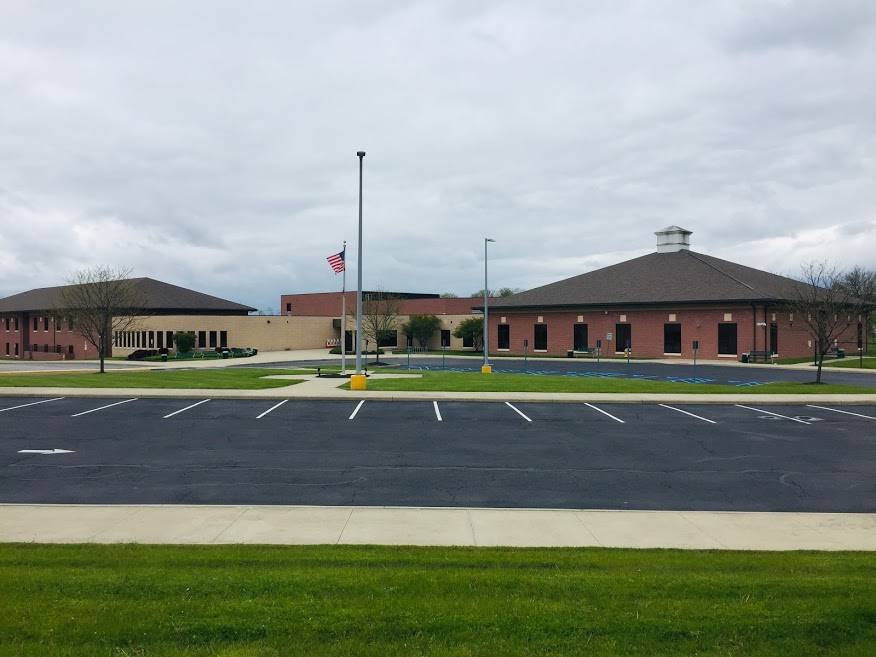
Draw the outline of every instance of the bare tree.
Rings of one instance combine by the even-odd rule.
[[[100,372],[105,373],[105,357],[111,345],[111,337],[115,331],[125,331],[131,329],[143,315],[144,300],[130,276],[130,270],[101,266],[76,272],[71,278],[68,285],[62,288],[56,313],[70,318],[75,328],[98,352],[100,361]]]
[[[868,303],[854,295],[846,280],[846,274],[839,273],[837,269],[822,262],[803,265],[800,284],[796,286],[794,297],[790,300],[789,305],[796,318],[803,323],[812,339],[817,364],[816,383],[821,383],[823,362],[825,356],[844,333],[853,326],[857,327],[868,311]]]
[[[379,363],[379,348],[381,339],[388,334],[398,330],[398,317],[401,305],[398,298],[382,291],[378,291],[363,299],[362,326],[362,338],[375,344],[375,350],[377,355],[376,362]],[[350,314],[355,318],[355,308]]]

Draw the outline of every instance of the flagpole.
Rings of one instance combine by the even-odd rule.
[[[346,256],[345,252],[346,246],[346,241],[344,241],[342,250],[344,261],[344,266],[342,280],[342,306],[341,329],[341,374],[345,376],[346,370],[346,354],[345,350],[346,334],[345,326],[346,324],[346,316],[345,303],[346,297],[345,290],[346,268]]]

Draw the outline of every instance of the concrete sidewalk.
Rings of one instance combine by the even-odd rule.
[[[548,547],[592,547],[771,550],[876,550],[876,514],[776,513],[678,511],[622,511],[465,508],[261,506],[5,505],[0,505],[0,542],[83,543],[218,544],[349,544]]]

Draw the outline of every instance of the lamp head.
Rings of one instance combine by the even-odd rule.
[[[495,240],[491,238],[485,238],[485,241],[488,242],[495,242]]]
[[[357,156],[361,158],[365,156],[367,152],[363,151],[358,151],[357,154]]]

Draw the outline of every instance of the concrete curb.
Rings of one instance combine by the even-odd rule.
[[[303,391],[304,383],[300,385],[258,390],[105,388],[13,387],[0,388],[0,397],[89,397],[112,398],[120,397],[163,398],[261,399],[338,400],[356,401],[362,399],[380,401],[466,401],[567,403],[598,402],[651,404],[659,403],[714,404],[739,403],[768,404],[826,403],[837,404],[876,404],[876,394],[731,394],[607,393],[544,393],[522,392],[457,392],[431,391],[349,391],[332,388],[311,392]]]
[[[213,544],[358,544],[442,546],[578,547],[765,550],[876,550],[876,514],[818,513],[667,511],[426,507],[204,505],[70,505],[0,504],[0,542],[75,543]]]

